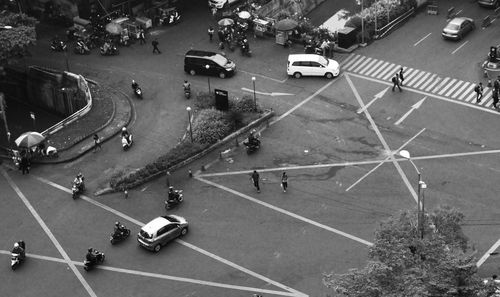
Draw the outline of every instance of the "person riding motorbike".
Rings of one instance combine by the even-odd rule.
[[[248,144],[252,146],[259,145],[260,143],[260,142],[257,137],[255,137],[254,133],[256,133],[256,130],[254,129],[250,131],[248,138]]]
[[[136,90],[139,86],[139,84],[134,80],[132,80],[132,84],[131,85],[133,90]]]
[[[13,254],[17,254],[19,255],[19,259],[22,260],[25,258],[25,254],[24,243],[23,241],[19,241],[15,243],[14,244],[14,248],[13,246],[12,252]]]
[[[126,227],[119,222],[117,222],[119,221],[115,222],[114,233],[117,234],[123,235],[126,231]]]
[[[168,197],[168,201],[171,202],[175,203],[179,202],[179,195],[178,191],[174,190],[174,189],[171,185],[169,188]]]
[[[122,128],[121,137],[126,139],[128,144],[130,144],[130,135],[126,128],[127,127],[124,127]]]
[[[99,252],[91,247],[90,247],[86,255],[86,260],[93,264],[96,263],[98,253]]]
[[[80,173],[82,172],[78,173],[73,182],[74,182],[75,186],[76,185],[80,190],[84,182],[84,178],[82,173]]]

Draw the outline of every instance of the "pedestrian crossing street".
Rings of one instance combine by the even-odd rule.
[[[351,54],[343,63],[342,70],[385,81],[391,82],[391,78],[402,66],[404,69],[404,79],[403,88],[409,88],[418,90],[440,96],[457,100],[484,107],[492,107],[492,89],[483,84],[483,96],[480,103],[476,103],[476,92],[473,90],[476,84],[449,77],[441,77],[436,74],[377,59],[361,55]]]

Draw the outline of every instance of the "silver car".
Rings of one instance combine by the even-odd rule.
[[[188,222],[182,217],[175,215],[167,215],[165,216],[161,216],[154,219],[142,227],[139,233],[137,239],[140,245],[145,248],[152,251],[158,252],[162,246],[175,239],[188,233]]]
[[[475,29],[474,19],[463,17],[456,17],[449,22],[443,30],[442,35],[444,39],[451,39],[458,40],[462,39],[464,35],[471,31]]]

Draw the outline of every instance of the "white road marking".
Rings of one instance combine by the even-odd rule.
[[[249,274],[257,278],[293,293],[298,297],[307,295],[270,279],[266,277],[241,266],[232,262],[200,248],[179,239],[174,240],[182,245],[199,252],[214,259],[232,267],[241,271]],[[84,195],[80,195],[80,199],[84,200],[97,206],[112,213],[117,216],[121,217],[124,219],[141,227],[145,225],[145,223],[139,221],[119,211],[101,203],[94,200]],[[39,180],[49,185],[68,193],[71,193],[71,189],[67,188],[45,179],[40,177],[35,177]]]
[[[372,104],[378,99],[382,98],[385,94],[389,88],[390,87],[388,87],[383,90],[375,95],[373,99],[362,108],[358,109],[357,112],[359,114],[363,112],[363,110],[367,108]]]
[[[456,49],[451,53],[454,54],[465,45],[469,42],[468,40],[466,41]]]
[[[228,192],[258,204],[294,218],[331,232],[345,237],[363,244],[372,247],[373,243],[334,228],[330,227],[307,218],[286,210],[265,202],[252,197],[227,187],[205,179],[199,176],[195,176],[196,179],[212,186]]]
[[[389,62],[384,62],[384,64],[376,69],[376,71],[371,74],[371,76],[378,77],[380,71],[381,72],[384,68],[385,70],[385,67],[389,65]]]
[[[293,95],[295,94],[288,93],[284,93],[274,92],[268,93],[259,91],[255,91],[255,93],[257,94],[269,96],[280,96]],[[253,89],[250,89],[242,87],[241,90],[248,92],[253,93],[254,91]]]
[[[433,33],[428,33],[428,34],[415,43],[413,46],[416,46],[417,45],[424,40]]]
[[[302,101],[274,120],[269,123],[269,126],[273,125],[277,122],[281,120],[312,99],[323,91],[335,82],[339,80],[344,75],[343,73],[336,78],[336,79],[329,82],[319,89],[314,93]]]
[[[380,69],[379,66],[385,61],[379,60],[373,67],[369,68],[368,67],[369,71],[365,73],[362,73],[366,70],[361,71],[360,74],[369,75],[371,75],[372,72],[378,69]]]
[[[385,160],[379,161],[379,164],[365,174],[350,186],[346,189],[346,192],[353,188],[356,185],[366,178],[369,175],[373,172],[379,167],[385,163],[389,161],[390,156],[389,156],[384,159]],[[427,129],[425,128],[421,129],[418,133],[408,140],[401,146],[394,152],[398,152],[401,150],[422,133]],[[396,159],[397,161],[401,161],[401,159]]]
[[[3,168],[0,168],[0,171],[10,186],[16,193],[31,213],[41,227],[47,235],[64,259],[64,260],[91,297],[97,297],[97,296],[90,286],[72,262],[68,255],[58,241],[44,222],[40,216],[33,207],[28,200],[20,190],[18,186],[15,184],[7,173]]]
[[[404,114],[399,120],[394,123],[394,125],[398,125],[402,123],[412,112],[420,107],[426,99],[428,97],[425,97],[413,105],[412,106],[409,111]]]
[[[443,95],[445,91],[454,85],[457,80],[457,79],[453,78],[455,79],[453,79],[439,90],[438,95]]]
[[[457,96],[462,94],[463,92],[467,87],[470,83],[471,82],[465,82],[455,93],[451,95],[452,98],[456,98]]]
[[[238,72],[246,73],[247,74],[253,76],[255,76],[263,78],[280,83],[283,83],[287,81],[288,79],[288,78],[281,80],[280,80],[263,75],[255,73],[253,73],[239,69],[238,68]]]
[[[251,287],[227,284],[182,277],[178,277],[174,276],[156,273],[152,273],[141,271],[108,266],[106,265],[99,265],[94,268],[99,269],[116,272],[147,277],[170,280],[174,281],[190,283],[207,286],[225,288],[229,289],[253,292],[265,293],[274,295],[298,297],[301,296],[305,296],[295,292],[288,292],[271,290]],[[61,263],[65,263],[67,262],[63,259],[53,257],[27,253],[27,257],[30,258]],[[5,250],[0,250],[0,254],[10,255],[12,252]],[[71,261],[76,266],[83,266],[83,262]]]
[[[476,265],[478,268],[487,260],[491,253],[495,251],[500,245],[500,239],[498,240],[497,240],[489,250],[480,258],[476,264]]]
[[[400,176],[415,200],[417,200],[416,194],[414,190],[404,172],[395,158],[391,153],[389,156],[392,162]],[[386,141],[382,135],[373,119],[367,109],[365,109],[364,113],[372,128],[386,151],[387,152],[392,152]],[[352,82],[349,77],[349,74],[346,74],[345,76],[348,83],[352,90],[359,105],[363,108],[364,104],[357,90]]]

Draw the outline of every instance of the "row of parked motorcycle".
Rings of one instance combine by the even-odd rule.
[[[75,43],[74,50],[75,54],[85,55],[90,54],[91,49],[98,47],[98,43],[94,42],[91,40],[86,40],[80,39]],[[105,56],[114,55],[119,55],[119,50],[115,44],[110,40],[106,40],[100,47],[100,54]],[[50,47],[52,51],[61,52],[66,51],[68,46],[66,42],[60,39],[54,38],[51,43]]]

